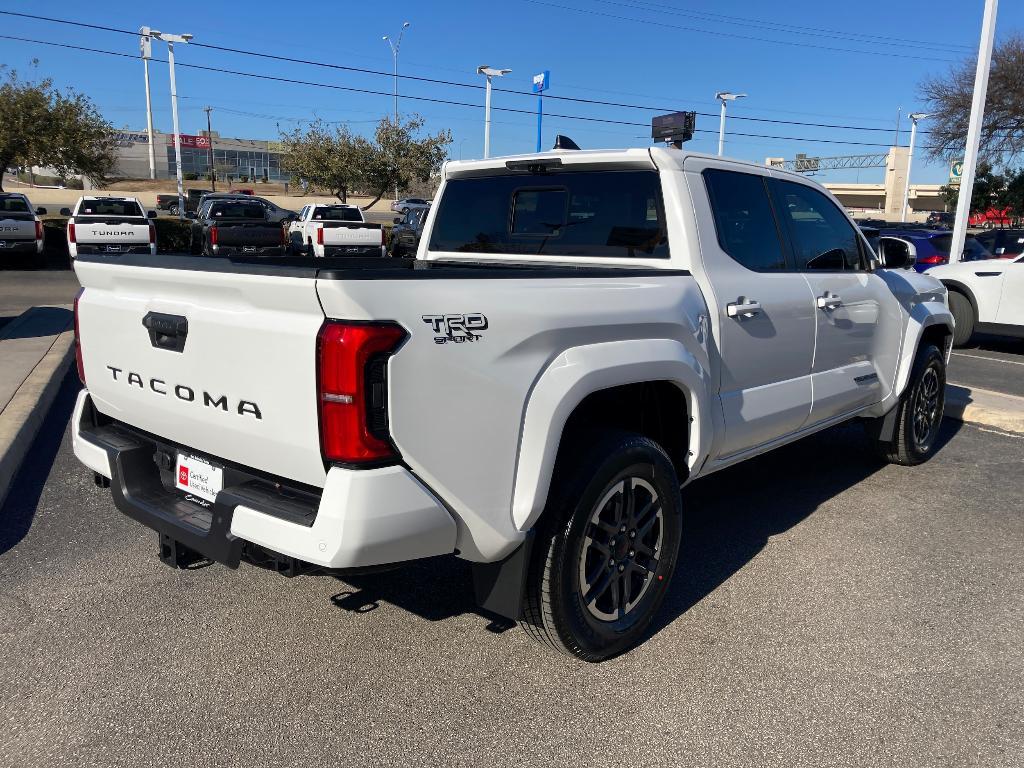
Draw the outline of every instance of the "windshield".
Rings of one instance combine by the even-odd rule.
[[[114,216],[143,217],[143,214],[137,202],[128,200],[104,199],[82,200],[76,216]]]
[[[362,217],[360,211],[354,207],[338,205],[339,206],[317,206],[314,210],[313,214],[311,218],[315,221],[333,221],[362,222]]]

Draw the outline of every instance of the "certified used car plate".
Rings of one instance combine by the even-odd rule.
[[[178,489],[194,495],[211,502],[215,501],[217,493],[223,488],[223,468],[212,464],[204,459],[189,454],[177,453],[175,484]]]
[[[5,240],[0,240],[0,248],[6,248],[7,246],[7,241]]]
[[[121,252],[121,246],[119,245],[106,245],[106,252]]]
[[[254,246],[243,246],[242,251],[246,253],[252,253],[256,252],[256,247]]]

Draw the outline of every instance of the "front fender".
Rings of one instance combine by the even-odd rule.
[[[901,353],[894,392],[897,397],[902,394],[907,385],[922,337],[927,329],[936,326],[944,326],[951,336],[956,324],[946,302],[937,299],[922,301],[914,305],[908,318],[906,334]],[[947,344],[946,348],[942,351],[948,364],[952,344]]]
[[[555,461],[564,427],[571,413],[585,397],[597,391],[623,385],[652,381],[671,381],[682,390],[686,398],[690,427],[688,466],[692,469],[702,463],[710,446],[712,425],[709,409],[709,373],[705,364],[679,341],[668,339],[652,339],[607,342],[571,348],[561,353],[542,373],[529,396],[522,428],[514,485],[512,510],[513,520],[518,530],[527,530],[535,523],[545,506]],[[687,429],[687,423],[683,420],[678,428]]]

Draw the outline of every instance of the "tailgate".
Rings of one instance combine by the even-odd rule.
[[[218,233],[217,243],[222,246],[273,246],[282,244],[282,232],[280,227],[261,223],[223,222],[217,221],[216,226]]]
[[[27,240],[34,240],[36,237],[36,231],[35,222],[30,213],[28,214],[13,216],[10,213],[5,215],[0,215],[0,240],[22,241]]]
[[[324,229],[324,245],[382,245],[382,225],[370,223],[326,222],[322,225]]]
[[[98,412],[205,455],[316,486],[324,485],[325,468],[321,457],[316,392],[316,338],[324,318],[312,275],[301,277],[284,276],[271,269],[223,272],[201,271],[202,259],[182,259],[196,265],[195,269],[133,266],[100,256],[76,261],[75,270],[84,290],[78,305],[81,344],[88,388]],[[143,320],[151,313],[186,319],[183,350],[156,346]]]
[[[74,217],[76,242],[80,244],[124,243],[131,244],[149,244],[150,240],[149,222],[136,219],[129,219],[107,218],[99,219]]]

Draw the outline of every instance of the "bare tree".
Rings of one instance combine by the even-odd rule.
[[[1024,152],[1024,36],[1015,35],[1006,39],[995,48],[990,73],[985,112],[980,141],[980,155],[994,165],[1005,166],[1016,156]],[[926,152],[934,159],[956,160],[964,154],[974,86],[976,59],[970,59],[953,66],[945,75],[928,78],[919,85],[919,93],[931,113]]]

